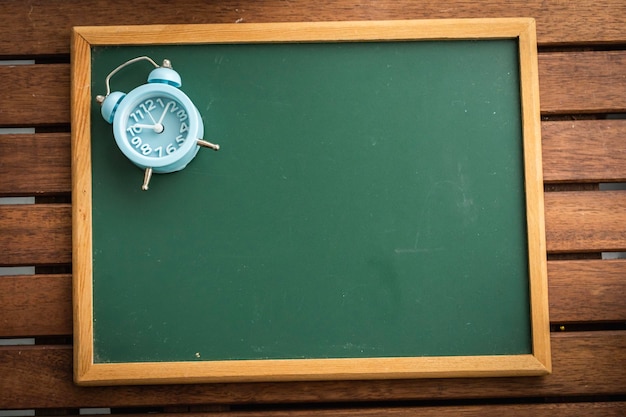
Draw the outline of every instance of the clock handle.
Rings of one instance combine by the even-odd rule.
[[[214,144],[207,141],[201,140],[203,139],[198,139],[197,141],[197,145],[200,146],[212,149],[217,152],[220,148],[221,147],[217,144]]]
[[[159,68],[158,64],[148,56],[141,56],[129,60],[123,63],[114,69],[109,73],[105,79],[106,91],[107,89],[105,98],[111,93],[110,88],[110,81],[112,76],[125,67],[136,62],[143,60],[149,61],[155,68]],[[164,66],[172,67],[169,60],[164,60]]]
[[[142,187],[141,187],[143,191],[147,191],[149,187],[148,187],[152,174],[153,169],[150,167],[149,167],[145,169],[144,180]]]

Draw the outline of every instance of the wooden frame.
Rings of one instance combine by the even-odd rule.
[[[72,44],[72,146],[73,238],[74,354],[74,377],[77,384],[90,385],[255,381],[452,377],[515,376],[545,375],[551,371],[548,310],[546,254],[536,41],[534,19],[509,19],[433,20],[403,21],[299,23],[195,25],[171,25],[108,27],[78,27],[74,29]],[[170,44],[361,41],[499,39],[519,39],[519,49],[527,219],[532,343],[532,354],[488,356],[262,360],[193,362],[94,363],[93,340],[91,170],[90,120],[92,98],[91,87],[91,47],[109,45],[159,45]]]

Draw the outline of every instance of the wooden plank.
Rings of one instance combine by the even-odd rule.
[[[72,348],[65,346],[25,346],[0,348],[0,394],[0,403],[6,408],[54,408],[146,406],[159,406],[189,404],[244,404],[267,403],[368,401],[421,399],[426,400],[451,399],[464,399],[585,395],[617,395],[626,393],[626,377],[623,372],[626,367],[626,332],[582,332],[578,333],[555,333],[552,337],[554,373],[546,377],[425,380],[336,381],[320,382],[168,385],[151,386],[79,387],[72,382]]]
[[[603,321],[626,321],[626,260],[582,260],[578,261],[548,261],[549,281],[550,313],[550,320],[557,323]]]
[[[39,134],[0,135],[0,195],[8,196],[21,195],[35,195],[45,193],[62,193],[69,192],[71,186],[70,165],[70,135],[66,133],[48,133]]]
[[[62,124],[69,123],[70,117],[69,99],[70,95],[70,69],[68,64],[51,64],[49,65],[34,65],[0,66],[0,125],[9,126],[31,126]]]
[[[572,120],[574,121],[542,122],[544,179],[548,183],[563,182],[626,182],[626,143],[623,139],[626,135],[626,120]],[[71,190],[70,171],[70,135],[66,133],[51,133],[47,134],[0,135],[0,195],[33,195],[41,193],[67,193]]]
[[[622,112],[626,111],[626,74],[623,69],[626,65],[626,51],[597,51],[595,52],[553,53],[540,55],[539,60],[540,83],[542,112],[551,114],[562,113],[589,113]]]
[[[626,191],[600,191],[598,192],[554,192],[545,194],[546,210],[546,234],[548,251],[553,253],[572,252],[626,251]],[[58,204],[48,205],[14,205],[0,206],[0,247],[7,249],[0,252],[0,265],[30,265],[67,263],[71,262],[71,224],[70,205]]]
[[[626,251],[626,191],[600,191],[598,192],[554,192],[545,194],[546,218],[546,235],[548,252],[585,252]]]
[[[306,401],[353,401],[373,399],[424,399],[543,396],[624,394],[624,368],[624,345],[591,341],[579,343],[562,342],[579,334],[554,334],[555,375],[546,378],[487,381],[445,381],[357,383],[266,384],[159,387],[126,387],[94,390],[74,387],[71,383],[71,349],[50,349],[45,354],[38,348],[0,348],[0,408],[29,408],[38,404],[48,408],[121,405],[204,404]],[[200,0],[185,0],[176,6],[195,13],[162,13],[159,7],[147,8],[148,0],[138,0],[144,15],[129,13],[138,3],[77,0],[73,3],[16,1],[3,2],[0,14],[8,24],[0,27],[0,54],[6,56],[67,54],[69,50],[69,29],[72,25],[126,23],[193,23],[303,20],[378,19],[490,16],[495,17],[533,15],[538,18],[538,35],[540,43],[594,43],[623,42],[626,37],[626,6],[622,0],[603,2],[583,0],[575,5],[557,0],[528,2],[521,0],[508,2],[489,0],[480,5],[462,0],[429,3],[385,0],[377,2],[360,2],[320,0],[314,4],[303,0],[254,2],[227,1],[208,4]],[[624,98],[609,96],[623,93],[624,80],[614,70],[591,71],[583,76],[577,71],[578,82],[570,82],[571,70],[557,61],[556,67],[549,61],[542,62],[542,68],[556,68],[561,74],[547,79],[542,75],[542,100],[547,100],[543,112],[556,113],[574,111],[581,105],[588,111],[613,111],[622,111]],[[590,265],[551,265],[550,283],[558,294],[577,283],[591,296],[590,307],[583,303],[584,296],[562,307],[550,305],[559,320],[559,308],[582,311],[577,320],[601,319],[602,299],[613,306],[621,288],[622,266]],[[493,407],[510,407],[505,411],[495,412],[493,408],[440,407],[414,408],[412,414],[437,415],[513,415],[543,414],[556,415],[624,415],[624,403],[498,405]],[[606,155],[597,154],[585,144],[572,142],[558,158],[567,159],[570,154],[575,158],[610,158],[602,171],[599,166],[579,168],[576,174],[570,167],[558,166],[560,177],[553,181],[593,182],[599,179],[623,181],[622,160],[615,143],[608,141]],[[4,125],[29,125],[34,112],[42,110],[53,116],[69,111],[68,101],[53,100],[53,106],[27,102],[32,110],[5,118]],[[577,125],[577,136],[597,135],[588,144],[605,140],[594,127]],[[0,85],[0,100],[11,92],[13,81],[20,82],[20,76]],[[605,308],[604,317],[622,317],[623,306]],[[0,217],[0,260],[6,247],[1,212]],[[290,411],[265,413],[265,415],[306,415],[306,411]],[[46,241],[47,233],[31,232],[32,226],[21,230],[38,234],[36,242]],[[40,85],[35,92],[26,88],[26,94],[44,95],[48,90]],[[608,220],[618,229],[623,222],[619,215]],[[355,410],[341,408],[331,415],[348,415]],[[388,408],[389,412],[400,416],[404,409]],[[0,114],[12,110],[0,103]],[[544,158],[547,173],[554,164]],[[586,82],[597,73],[604,79]],[[264,415],[260,412],[241,412],[240,415]],[[21,190],[8,188],[8,193],[21,194]],[[562,235],[548,240],[561,243]],[[62,93],[63,86],[58,88],[54,94]],[[45,297],[43,291],[34,297]],[[563,317],[574,317],[563,311]],[[600,231],[610,226],[601,224]],[[624,134],[615,133],[616,140]]]
[[[0,265],[11,266],[25,265],[56,264],[71,263],[71,213],[69,204],[36,204],[34,205],[0,205]]]
[[[214,417],[321,417],[438,417],[499,417],[504,416],[509,417],[536,416],[565,417],[577,416],[594,417],[623,417],[626,409],[626,402],[592,402],[586,403],[521,404],[505,405],[432,406],[372,406],[365,408],[298,408],[290,409],[250,411],[211,411],[209,416]],[[159,417],[207,417],[207,413],[192,412],[184,414],[166,413],[159,414]],[[115,417],[150,417],[153,415],[119,414]]]
[[[599,52],[553,53],[539,54],[539,75],[542,113],[556,114],[561,113],[626,112],[626,75],[623,70],[626,65],[626,51],[601,51]],[[0,125],[11,126],[33,126],[55,124],[66,124],[70,122],[70,71],[69,64],[51,64],[47,65],[26,65],[10,67],[0,67],[0,103],[11,103],[11,105],[0,105]]]
[[[536,17],[539,43],[545,44],[594,43],[616,43],[625,41],[626,11],[622,0],[610,0],[600,3],[590,0],[579,0],[576,8],[557,0],[537,1],[514,0],[507,2],[491,0],[481,2],[480,7],[471,2],[456,0],[445,2],[423,2],[386,0],[366,3],[349,0],[319,0],[314,4],[305,0],[290,0],[288,8],[282,0],[271,0],[260,2],[223,1],[219,2],[206,2],[199,0],[187,0],[179,4],[180,10],[188,10],[194,13],[164,13],[162,8],[170,6],[166,1],[161,8],[153,1],[115,2],[114,6],[108,1],[73,1],[71,5],[62,5],[52,2],[33,3],[16,0],[3,3],[0,13],[0,20],[13,23],[0,28],[0,39],[4,40],[0,46],[0,56],[65,54],[69,53],[70,37],[70,27],[77,26],[115,24],[119,25],[193,23],[273,22],[284,21],[374,20],[491,17]]]
[[[626,321],[626,305],[623,301],[626,297],[626,260],[568,260],[568,261],[548,261],[550,310],[550,320],[555,323]],[[38,275],[0,278],[0,337],[11,337],[57,335],[67,335],[72,334],[71,275]]]
[[[10,276],[0,277],[0,337],[21,337],[59,335],[69,335],[72,331],[72,312],[71,299],[72,289],[71,274],[54,275]]]
[[[556,182],[626,182],[626,120],[571,120],[573,121],[542,122],[543,157],[544,169],[544,181],[549,183]]]

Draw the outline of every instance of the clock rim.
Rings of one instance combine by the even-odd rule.
[[[197,109],[189,97],[183,92],[177,88],[166,84],[144,84],[130,91],[118,106],[113,121],[113,133],[118,147],[129,160],[143,169],[152,168],[157,172],[172,172],[183,169],[194,156],[199,148],[197,144],[197,139],[202,139],[204,131],[202,119]],[[160,157],[149,157],[137,152],[130,144],[126,130],[131,109],[135,109],[139,104],[149,98],[157,96],[168,96],[176,100],[187,112],[189,129],[185,143],[173,153]]]

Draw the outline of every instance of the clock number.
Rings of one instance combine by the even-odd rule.
[[[142,132],[142,128],[140,127],[135,126],[131,126],[126,129],[126,130],[129,134],[133,135],[138,134]]]
[[[152,151],[152,149],[150,145],[146,143],[142,145],[141,144],[140,149],[143,155],[147,155],[151,153]]]
[[[129,117],[132,117],[135,121],[135,123],[138,123],[140,119],[143,119],[144,117],[143,112],[142,114],[141,110],[137,109],[137,110],[129,115]]]
[[[173,144],[168,144],[165,150],[167,154],[168,155],[176,151],[176,149]],[[163,147],[161,146],[158,147],[153,150],[157,153],[158,157],[162,157],[163,155]]]
[[[185,140],[186,139],[182,136],[184,135],[178,135],[175,139],[178,145],[178,146],[182,146],[182,145]]]
[[[136,136],[135,136],[131,138],[131,144],[135,146],[135,148],[139,148],[142,144],[142,141],[140,137]]]
[[[156,103],[162,108],[169,109],[169,112],[175,114],[181,122],[187,120],[188,116],[185,110],[179,107],[178,103],[170,99],[167,104],[160,98],[156,98]],[[146,104],[151,103],[147,108],[142,106],[145,111],[150,111],[157,107],[152,100],[146,100]]]
[[[155,104],[154,106],[154,101],[150,99],[149,99],[144,102],[145,103],[140,104],[140,106],[144,111],[144,112],[148,113],[156,108]]]
[[[182,110],[175,101],[169,101],[166,106],[163,105],[163,101],[160,98],[156,100],[162,107],[166,107],[169,106],[170,113],[175,113],[178,118],[180,122],[184,121],[188,119],[188,116],[183,108]]]
[[[137,136],[131,138],[131,143],[135,148],[140,150],[143,155],[147,155],[151,153],[152,149],[150,145],[146,143],[143,143],[141,138]]]
[[[188,125],[184,122],[182,122],[180,128],[179,133],[183,133],[188,131]]]
[[[180,109],[176,114],[181,122],[187,120],[188,117],[184,110]]]

